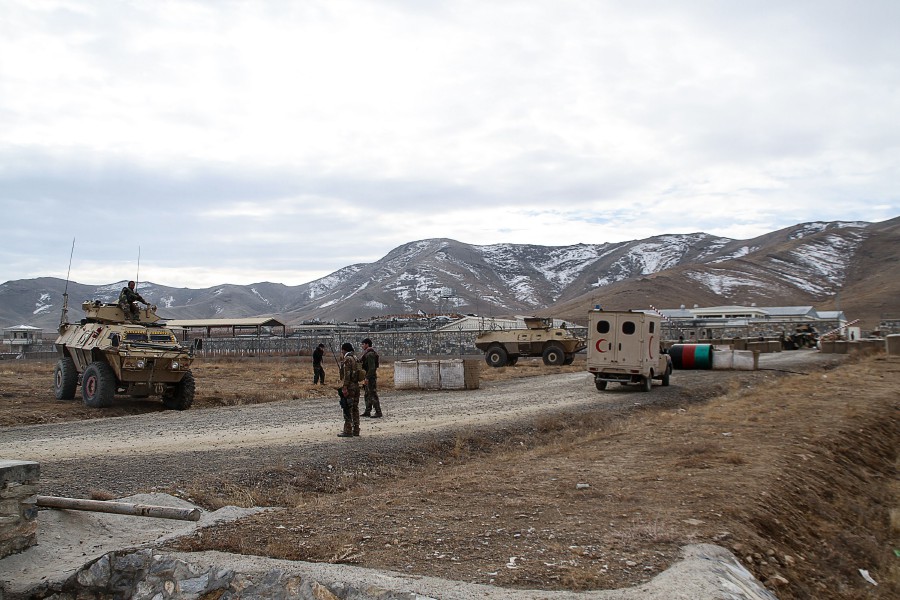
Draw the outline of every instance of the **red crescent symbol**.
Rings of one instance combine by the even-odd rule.
[[[652,360],[653,358],[652,347],[653,349],[653,337],[655,336],[650,336],[649,340],[648,353],[650,359]]]
[[[601,353],[605,353],[606,351],[607,350],[602,350],[600,347],[601,342],[607,341],[603,338],[602,338],[597,341],[597,342],[595,346],[597,351]]]

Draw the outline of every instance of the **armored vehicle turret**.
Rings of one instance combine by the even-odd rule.
[[[106,304],[95,300],[83,302],[82,307],[86,316],[77,324],[67,323],[67,308],[63,308],[63,317],[55,344],[59,357],[54,373],[54,391],[57,399],[72,400],[80,384],[84,404],[90,407],[101,408],[111,406],[117,394],[141,398],[160,395],[165,408],[180,410],[188,409],[194,401],[195,381],[190,367],[194,357],[194,347],[181,346],[174,334],[157,315],[155,306],[149,306],[139,311],[137,318],[128,318],[118,304]]]

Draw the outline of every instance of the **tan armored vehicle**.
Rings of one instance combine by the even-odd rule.
[[[137,320],[127,320],[124,311],[116,304],[105,304],[95,300],[81,304],[86,316],[79,324],[67,323],[67,310],[64,305],[62,320],[55,345],[60,357],[54,372],[54,391],[57,399],[72,400],[80,383],[85,406],[99,408],[111,406],[116,393],[139,398],[160,395],[165,408],[183,410],[191,407],[195,392],[195,382],[190,368],[193,358],[194,347],[185,347],[178,343],[175,334],[158,318],[155,305],[140,310]]]
[[[565,327],[557,328],[552,327],[552,319],[543,319],[535,317],[525,317],[526,329],[491,330],[481,333],[476,337],[475,346],[485,352],[486,363],[493,367],[513,366],[522,356],[541,356],[545,365],[556,365],[571,364],[574,360],[575,353],[585,348],[585,340],[576,336]]]
[[[668,386],[673,368],[671,357],[661,349],[660,316],[637,311],[613,311],[591,310],[589,314],[588,337],[589,341],[586,364],[588,371],[594,375],[597,390],[605,390],[610,382],[623,385],[636,384],[642,391],[649,392],[652,388],[652,380],[657,379],[664,386]]]

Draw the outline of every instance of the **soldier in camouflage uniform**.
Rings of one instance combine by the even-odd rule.
[[[127,320],[135,321],[139,320],[140,314],[136,303],[140,302],[148,306],[149,304],[139,293],[135,291],[135,281],[129,281],[126,287],[123,287],[118,298],[118,303],[120,307],[124,312]]]
[[[363,349],[363,353],[360,359],[362,367],[366,372],[365,387],[365,410],[362,415],[364,417],[381,418],[382,414],[379,397],[377,391],[377,369],[379,365],[379,356],[372,346],[372,342],[370,338],[364,338],[361,343]],[[374,408],[374,414],[371,413]]]
[[[337,437],[360,436],[360,414],[359,410],[360,390],[359,383],[357,379],[357,360],[353,353],[353,345],[346,341],[341,347],[344,353],[341,364],[342,386],[340,393],[348,404],[349,410],[344,412],[345,417],[343,430]]]

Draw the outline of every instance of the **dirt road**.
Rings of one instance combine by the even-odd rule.
[[[149,488],[184,485],[200,474],[233,472],[259,467],[265,463],[317,463],[352,443],[355,452],[391,452],[391,445],[428,436],[446,436],[448,431],[528,420],[558,411],[580,411],[602,407],[618,411],[649,404],[668,402],[682,395],[685,385],[701,376],[688,372],[674,378],[672,387],[654,386],[652,393],[640,393],[635,386],[600,394],[588,374],[581,372],[493,383],[472,391],[393,391],[385,401],[385,419],[362,419],[363,434],[359,439],[343,440],[336,437],[342,419],[335,399],[301,399],[207,410],[171,411],[52,424],[0,429],[0,456],[40,462],[44,493],[83,495],[99,489],[118,495],[138,493]],[[723,381],[731,376],[718,375]]]
[[[695,401],[723,391],[733,381],[764,381],[778,371],[740,372],[682,371],[673,376],[671,387],[655,384],[651,393],[640,393],[636,386],[614,386],[604,394],[597,391],[589,374],[581,372],[487,383],[480,389],[468,391],[392,391],[386,402],[386,419],[363,419],[363,437],[351,441],[336,438],[342,419],[335,398],[303,399],[202,410],[156,412],[138,415],[0,429],[0,456],[41,462],[43,493],[82,495],[98,490],[124,496],[157,488],[186,485],[199,474],[237,472],[270,462],[317,463],[352,442],[356,452],[391,452],[391,445],[426,436],[445,437],[449,431],[525,421],[562,411],[596,410],[623,411],[646,405],[664,405],[683,398],[688,389]],[[837,361],[837,356],[810,352],[772,355],[763,359],[768,369],[811,369]]]

